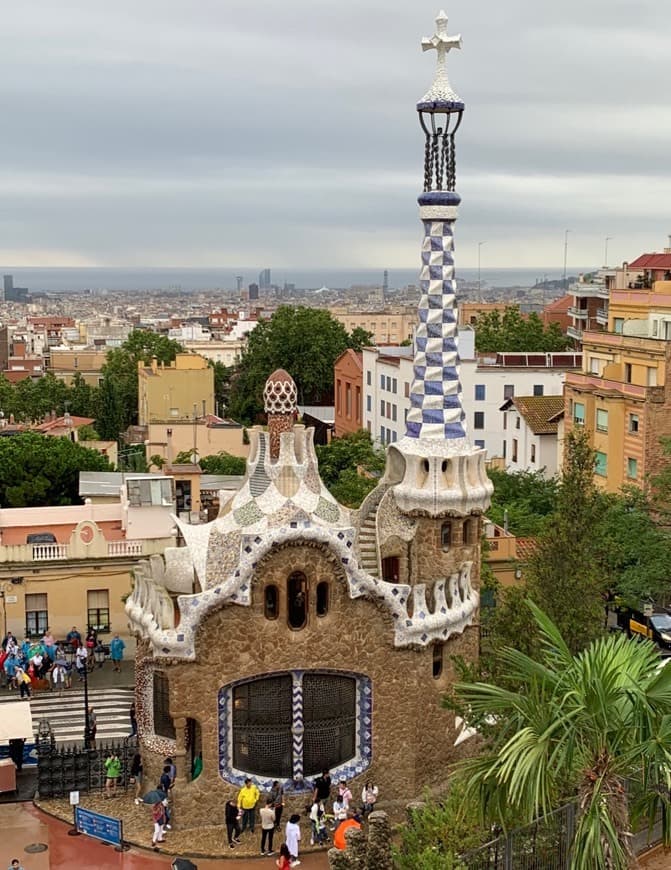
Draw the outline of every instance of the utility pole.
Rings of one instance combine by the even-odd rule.
[[[604,265],[607,269],[608,265],[608,244],[610,240],[614,237],[607,237],[609,236],[605,237],[605,250]]]

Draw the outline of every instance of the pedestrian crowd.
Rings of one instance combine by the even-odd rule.
[[[101,668],[105,659],[105,647],[98,638],[96,631],[90,628],[84,640],[75,625],[62,643],[57,642],[48,627],[40,639],[34,640],[25,639],[20,642],[9,630],[4,636],[0,653],[0,676],[4,676],[6,688],[20,691],[20,697],[30,697],[32,682],[47,679],[52,689],[61,693],[72,686],[72,665],[70,659],[74,660],[74,670],[80,682],[84,680],[85,671],[97,664]],[[110,654],[114,671],[120,672],[125,643],[116,633],[110,643]]]

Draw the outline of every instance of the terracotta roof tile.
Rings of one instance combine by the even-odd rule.
[[[511,400],[534,434],[552,434],[558,431],[558,420],[554,419],[564,406],[564,400],[562,395],[549,395],[547,396],[529,396],[515,397]]]
[[[644,268],[659,269],[667,269],[671,270],[671,254],[663,253],[647,253],[641,255],[632,262],[629,263],[629,269],[640,269]]]

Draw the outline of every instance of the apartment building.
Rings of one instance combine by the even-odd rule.
[[[175,360],[168,365],[159,364],[155,358],[148,367],[141,360],[138,364],[138,422],[141,427],[150,423],[183,420],[192,420],[214,414],[214,370],[202,356],[184,353],[176,355]]]
[[[340,321],[348,332],[352,332],[356,328],[360,328],[372,333],[374,345],[398,345],[402,342],[412,340],[417,317],[415,306],[400,308],[390,308],[383,310],[353,311],[349,308],[337,307],[329,309],[333,317]]]
[[[609,292],[607,328],[603,331],[586,331],[582,333],[583,353],[582,371],[568,374],[565,392],[565,417],[567,430],[574,426],[586,427],[596,454],[595,481],[607,491],[616,491],[625,484],[643,485],[649,475],[653,475],[669,460],[664,456],[660,439],[671,434],[671,247],[660,254],[646,254],[617,270]]]
[[[50,350],[48,370],[56,377],[68,384],[72,382],[75,374],[79,373],[87,385],[94,387],[98,386],[102,379],[102,368],[105,364],[108,348],[100,348],[86,347],[82,348],[60,347],[55,347]]]
[[[503,446],[503,455],[506,470],[510,472],[542,472],[543,476],[549,479],[558,472],[558,438],[564,412],[564,400],[562,394],[537,396],[517,396],[506,400],[502,407],[504,437]]]
[[[335,437],[353,433],[363,428],[362,403],[363,374],[362,359],[362,353],[347,348],[336,360],[334,367],[334,381],[335,403],[334,430]]]

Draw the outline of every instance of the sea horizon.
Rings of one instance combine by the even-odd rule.
[[[31,292],[75,293],[87,291],[171,291],[194,292],[209,290],[235,290],[237,286],[236,276],[243,275],[243,287],[258,280],[260,268],[256,267],[97,267],[33,267],[7,266],[2,269],[3,274],[12,274],[15,287],[25,287]],[[334,289],[346,289],[354,285],[382,286],[384,269],[327,267],[316,269],[288,268],[271,268],[271,283],[281,287],[286,283],[294,284],[297,289],[317,290],[325,286]],[[541,268],[489,267],[480,269],[479,277],[482,288],[511,287],[528,288],[543,280],[562,280],[563,266]],[[419,268],[388,269],[388,286],[397,289],[419,282]],[[456,268],[457,281],[472,283],[479,281],[477,268]],[[599,267],[572,267],[567,270],[567,276],[593,270]]]

